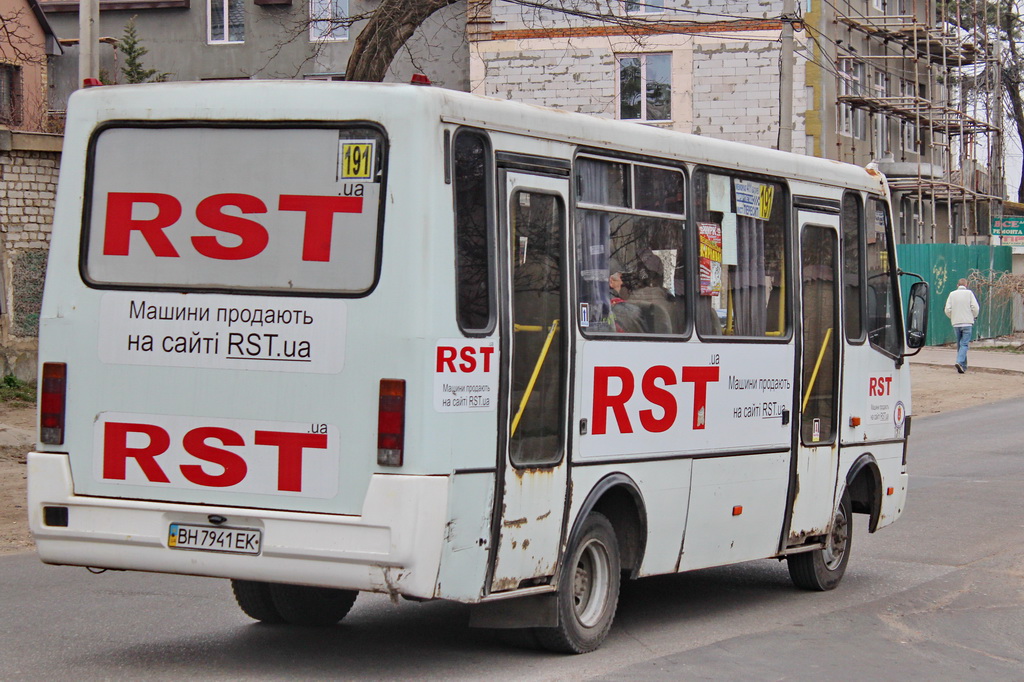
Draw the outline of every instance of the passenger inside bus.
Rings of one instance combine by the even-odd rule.
[[[643,249],[640,254],[637,271],[634,279],[635,285],[630,299],[634,304],[643,307],[647,321],[647,331],[656,334],[671,334],[675,330],[681,332],[685,327],[685,309],[682,297],[671,294],[665,286],[665,263],[652,249]],[[674,260],[677,253],[673,250],[661,252],[669,255]]]
[[[648,328],[644,312],[636,304],[626,301],[625,297],[629,293],[624,289],[622,269],[615,260],[610,260],[609,265],[609,282],[611,309],[609,320],[612,324],[614,331],[625,333],[648,333]]]

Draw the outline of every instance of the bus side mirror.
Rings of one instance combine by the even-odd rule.
[[[907,313],[906,338],[906,346],[912,349],[919,349],[925,345],[928,317],[929,286],[927,282],[921,281],[915,283],[911,286]]]

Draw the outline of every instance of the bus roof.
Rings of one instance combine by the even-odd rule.
[[[432,119],[627,153],[645,154],[755,173],[769,172],[802,181],[853,188],[885,195],[884,175],[847,163],[639,124],[476,95],[447,89],[399,84],[266,80],[249,81],[183,82],[99,87],[76,91],[71,100],[68,127],[83,125],[89,127],[110,120],[181,121],[209,120],[242,121],[331,121],[353,118],[376,120],[389,129],[413,116],[421,120]]]

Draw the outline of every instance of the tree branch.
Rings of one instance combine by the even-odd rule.
[[[360,32],[354,43],[352,52],[346,68],[346,80],[379,82],[383,80],[392,61],[399,50],[422,23],[434,13],[455,3],[459,0],[383,0],[371,19]]]

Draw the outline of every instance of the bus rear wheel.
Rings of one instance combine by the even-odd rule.
[[[602,514],[593,511],[585,520],[576,539],[566,553],[558,582],[557,604],[559,626],[551,628],[535,628],[536,639],[545,648],[555,652],[578,654],[594,650],[600,646],[609,630],[616,611],[620,584],[620,561],[617,537],[609,520]]]
[[[793,583],[799,588],[815,591],[827,591],[837,587],[845,572],[849,559],[852,536],[852,513],[850,499],[845,492],[835,512],[832,527],[823,548],[809,552],[787,556],[788,569]]]
[[[358,595],[358,591],[282,584],[273,583],[269,585],[274,606],[285,622],[295,625],[316,626],[328,626],[336,624],[350,611]]]
[[[243,612],[252,619],[269,624],[277,624],[285,622],[283,618],[274,605],[271,593],[270,584],[264,582],[232,579],[231,584],[236,601]]]

